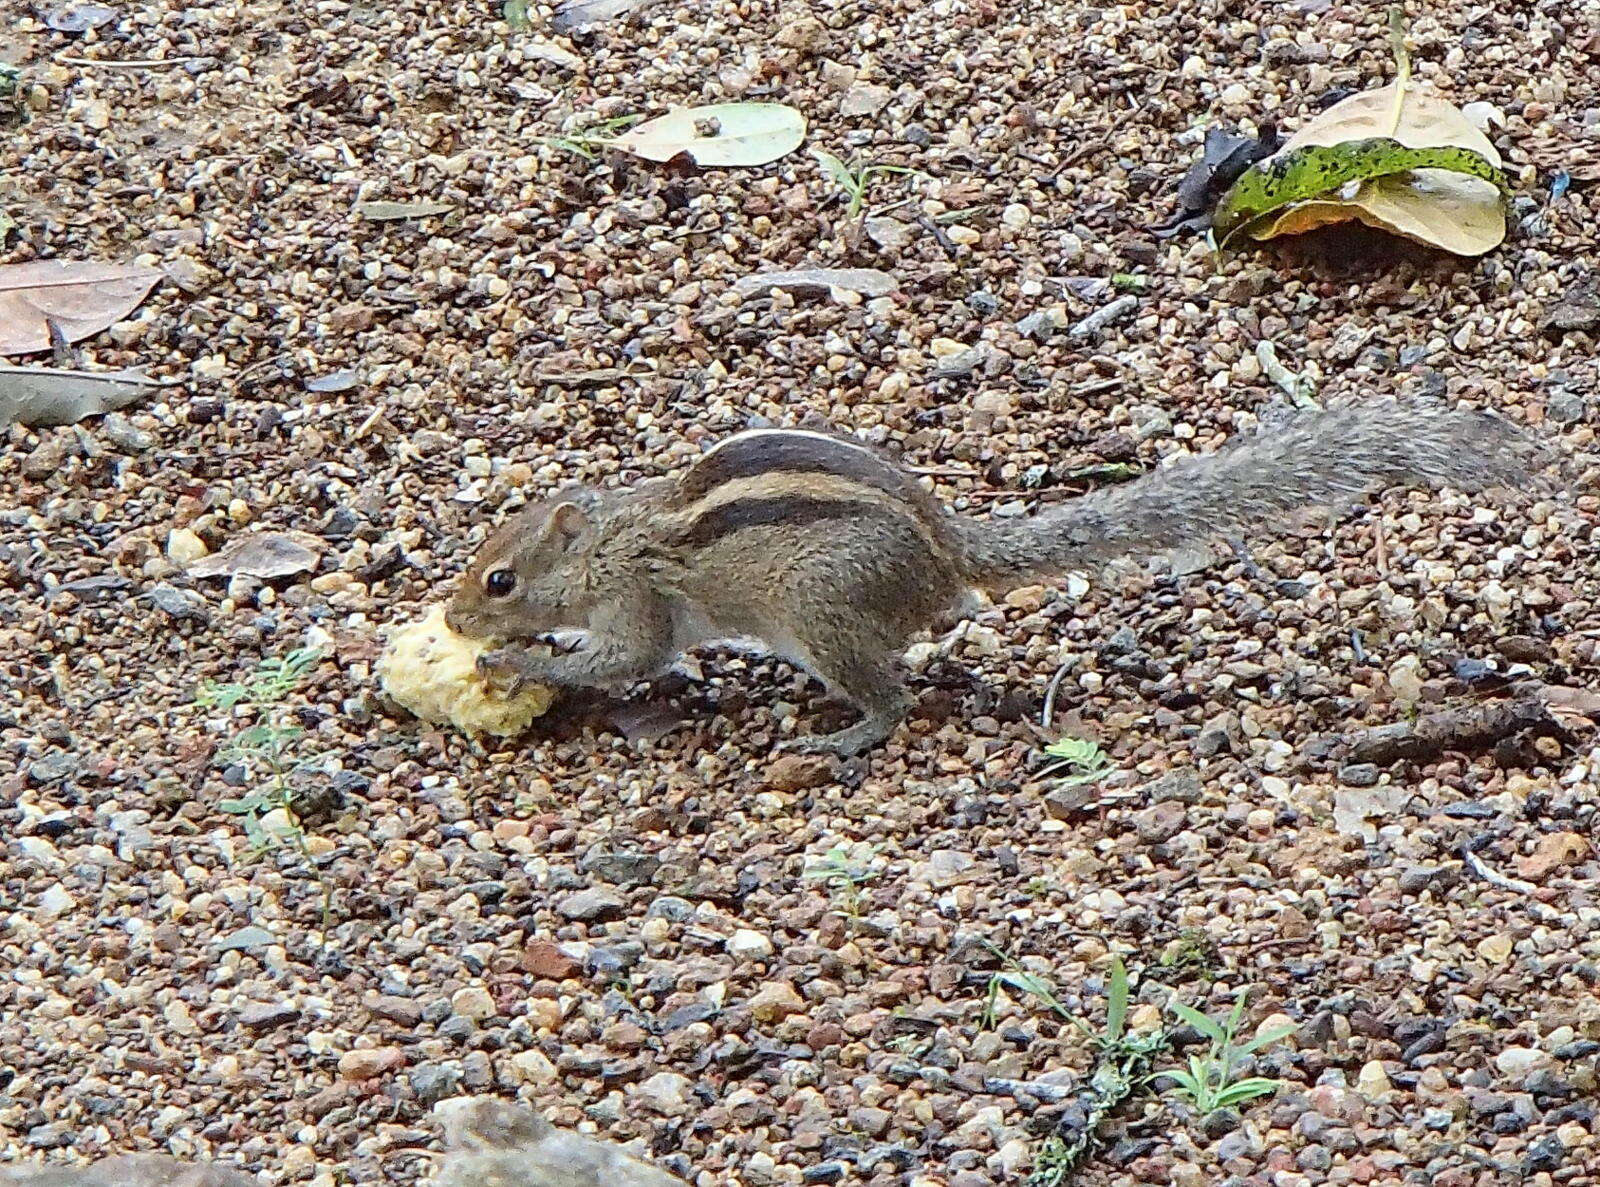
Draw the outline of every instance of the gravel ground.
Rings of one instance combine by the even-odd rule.
[[[1599,1183],[1600,928],[1593,734],[1379,770],[1340,765],[1328,738],[1482,697],[1508,674],[1581,688],[1600,672],[1594,333],[1541,336],[1542,317],[1594,267],[1600,147],[1600,3],[1409,5],[1418,77],[1504,113],[1496,138],[1519,190],[1512,241],[1481,261],[1452,262],[1340,234],[1213,264],[1198,242],[1151,237],[1205,124],[1277,117],[1291,129],[1328,93],[1386,80],[1389,56],[1377,8],[1325,0],[1076,5],[1058,2],[660,4],[575,39],[511,31],[475,4],[130,4],[96,33],[53,33],[13,0],[0,56],[23,66],[35,118],[0,144],[0,205],[20,223],[3,257],[149,258],[172,275],[131,319],[82,345],[82,366],[142,366],[183,381],[162,399],[80,428],[10,433],[0,454],[0,1005],[0,1159],[82,1160],[133,1149],[228,1160],[279,1182],[414,1182],[435,1100],[469,1091],[517,1092],[560,1123],[647,1146],[693,1182],[1016,1185],[1072,1105],[994,1088],[993,1079],[1073,1081],[1092,1051],[1038,994],[1004,991],[984,1014],[999,951],[1049,979],[1066,1011],[1100,1018],[1109,951],[1148,974],[1134,1022],[1149,1027],[1170,986],[1216,1013],[1248,986],[1251,1028],[1285,1015],[1299,1031],[1260,1061],[1280,1092],[1206,1125],[1154,1094],[1118,1113],[1082,1184]],[[1069,490],[1078,470],[1212,447],[1282,398],[1255,364],[1261,338],[1332,397],[1422,390],[1501,410],[1560,439],[1579,471],[1575,497],[1513,506],[1396,493],[1363,515],[1179,578],[1136,574],[1015,592],[931,662],[910,727],[851,771],[771,755],[773,742],[822,712],[812,689],[777,665],[714,655],[670,697],[689,723],[664,733],[641,701],[624,733],[570,719],[559,738],[483,748],[383,711],[370,689],[376,629],[438,598],[510,491],[665,473],[728,430],[819,415],[900,450],[958,505],[1001,514]],[[595,118],[740,97],[791,102],[812,119],[809,145],[921,171],[876,180],[864,231],[805,150],[767,168],[698,173],[567,155],[537,139]],[[197,688],[310,644],[326,656],[272,719],[295,720],[314,876],[293,850],[253,858],[238,817],[219,808],[248,782],[218,749],[248,723],[192,704]],[[190,578],[184,564],[253,528],[307,533],[317,568],[278,580]],[[900,293],[851,305],[804,294],[736,298],[739,276],[794,265],[882,267]],[[1035,777],[1045,686],[1065,664],[1055,722],[1106,747],[1113,774],[1076,792]],[[1054,333],[1112,302],[1115,273],[1144,277],[1127,314],[1096,336]],[[353,202],[446,201],[457,213],[419,221],[365,222]],[[802,871],[838,845],[865,874],[855,890]],[[1552,201],[1555,169],[1579,179]]]

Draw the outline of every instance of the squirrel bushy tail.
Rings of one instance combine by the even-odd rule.
[[[1388,400],[1299,414],[1281,426],[1265,428],[1210,455],[1183,458],[1123,485],[1101,489],[1026,519],[956,520],[964,561],[975,585],[997,589],[1127,558],[1138,559],[1223,535],[1271,526],[1289,511],[1317,506],[1342,507],[1383,488],[1399,485],[1451,486],[1469,492],[1493,487],[1528,488],[1546,452],[1529,433],[1491,413],[1448,409],[1429,402]]]

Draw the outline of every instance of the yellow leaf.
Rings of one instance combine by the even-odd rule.
[[[1464,256],[1481,255],[1502,243],[1506,231],[1502,197],[1492,182],[1450,169],[1420,168],[1410,172],[1377,176],[1269,212],[1247,226],[1249,235],[1258,240],[1299,233],[1332,223],[1356,221]],[[1286,158],[1307,148],[1355,147],[1384,137],[1410,149],[1463,149],[1477,154],[1498,169],[1504,162],[1491,141],[1454,105],[1431,89],[1409,86],[1404,80],[1344,99],[1309,122],[1272,157],[1254,166],[1252,172],[1271,176],[1275,163],[1281,175]]]
[[[1375,137],[1389,137],[1410,148],[1459,147],[1475,151],[1498,167],[1504,164],[1492,142],[1454,105],[1432,90],[1408,85],[1401,100],[1399,123],[1393,122],[1397,83],[1354,95],[1327,109],[1286,141],[1276,156],[1283,156],[1296,149],[1312,145],[1332,145]]]
[[[663,162],[685,152],[702,167],[753,166],[766,164],[796,149],[802,141],[808,124],[803,113],[783,103],[741,102],[677,109],[641,124],[606,143],[649,160]]]
[[[1361,182],[1350,196],[1327,197],[1297,204],[1258,220],[1248,228],[1249,235],[1258,240],[1305,232],[1328,224],[1355,221],[1463,256],[1478,256],[1501,244],[1505,235],[1504,209],[1498,189],[1482,179],[1445,170],[1425,169]]]

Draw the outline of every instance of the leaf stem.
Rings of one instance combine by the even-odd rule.
[[[1389,25],[1391,48],[1396,64],[1396,80],[1394,84],[1395,97],[1387,134],[1392,138],[1398,131],[1411,74],[1411,63],[1405,40],[1406,34],[1403,11],[1398,5],[1389,9]]]

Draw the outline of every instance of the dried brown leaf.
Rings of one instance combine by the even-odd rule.
[[[1398,815],[1410,800],[1411,794],[1406,788],[1390,785],[1381,785],[1368,788],[1341,788],[1336,791],[1334,799],[1334,823],[1341,833],[1370,842],[1376,839],[1376,826],[1369,822],[1374,819],[1387,821]]]
[[[566,33],[618,18],[644,6],[650,0],[567,0],[557,6],[552,22],[552,28],[559,33]]]
[[[233,539],[217,553],[200,558],[188,568],[190,575],[199,578],[229,578],[240,574],[268,580],[297,575],[314,569],[320,559],[321,541],[305,533],[254,532]]]
[[[734,288],[741,296],[752,297],[775,289],[806,292],[829,292],[835,289],[857,293],[870,299],[886,296],[898,290],[899,285],[893,276],[875,269],[848,269],[806,268],[793,270],[767,271],[744,276],[735,281]]]
[[[103,262],[50,260],[0,266],[0,356],[48,350],[52,344],[50,325],[54,324],[65,342],[75,342],[107,328],[126,316],[143,301],[162,275],[159,269]]]
[[[177,381],[153,379],[136,370],[97,372],[44,368],[0,366],[0,426],[12,423],[35,426],[72,424],[92,416],[126,407],[159,388],[171,385]]]

